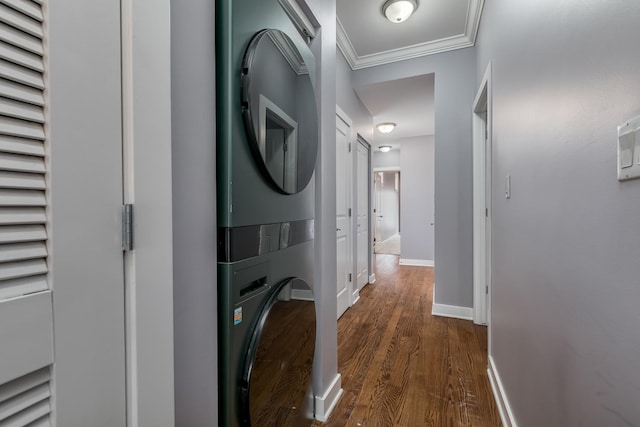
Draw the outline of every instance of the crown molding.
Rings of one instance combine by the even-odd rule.
[[[349,64],[352,70],[361,69],[434,54],[470,47],[475,45],[484,0],[470,0],[466,18],[465,33],[458,35],[405,47],[368,55],[359,56],[356,51],[345,30],[338,17],[337,19],[337,45]]]
[[[298,50],[291,40],[287,38],[280,32],[269,31],[267,34],[277,48],[297,75],[308,74],[308,70],[303,58]]]

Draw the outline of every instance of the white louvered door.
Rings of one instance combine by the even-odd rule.
[[[49,425],[51,409],[50,365],[53,361],[52,300],[47,277],[47,193],[45,158],[45,128],[43,14],[40,2],[25,0],[0,0],[0,426]]]
[[[0,426],[118,427],[126,424],[125,343],[123,257],[121,248],[122,160],[122,112],[120,2],[88,2],[73,0],[0,0]]]

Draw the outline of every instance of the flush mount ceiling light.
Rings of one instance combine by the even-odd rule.
[[[400,23],[408,19],[418,7],[417,0],[387,0],[383,5],[382,11],[386,18],[390,21],[394,23]]]
[[[378,147],[381,152],[385,152],[385,153],[390,151],[392,147],[389,145],[383,145]]]
[[[382,133],[385,134],[389,133],[395,129],[396,123],[391,122],[387,122],[385,123],[381,123],[377,125],[377,129]]]

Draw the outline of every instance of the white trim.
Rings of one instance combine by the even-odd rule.
[[[353,70],[376,66],[413,58],[430,55],[473,46],[475,43],[482,11],[484,0],[470,0],[466,19],[465,32],[458,35],[382,52],[368,55],[359,56],[356,51],[339,19],[337,17],[336,30],[336,38],[338,47]]]
[[[133,2],[124,2],[121,10],[123,141],[124,202],[135,204],[134,222],[136,249],[124,253],[125,271],[127,403],[127,426],[134,427],[139,425],[170,426],[175,420],[173,336],[173,273],[171,139],[171,78],[170,0],[144,0]],[[133,60],[143,56],[144,60]]]
[[[489,356],[489,362],[487,371],[493,393],[499,412],[502,423],[504,427],[518,427],[512,410],[510,406],[501,380],[495,365],[493,358]]]
[[[376,278],[375,273],[369,276],[369,280],[368,283],[370,284],[374,284],[376,282]]]
[[[491,276],[490,225],[492,216],[490,182],[487,177],[491,169],[491,156],[486,154],[491,152],[492,129],[491,124],[492,117],[491,104],[491,63],[489,63],[475,98],[472,111],[473,135],[473,291],[474,297],[473,319],[475,324],[488,324],[490,308]],[[481,116],[486,111],[486,119]],[[485,143],[485,131],[486,133],[486,146]]]
[[[312,291],[307,289],[308,290],[300,289],[292,289],[291,292],[291,299],[295,300],[310,301],[314,301],[314,296]]]
[[[409,259],[402,259],[402,257],[399,261],[399,265],[415,266],[434,267],[434,261],[432,260]]]
[[[300,33],[305,37],[314,38],[316,35],[315,27],[319,27],[317,19],[311,14],[307,14],[295,0],[278,0],[280,4],[285,11]]]
[[[432,315],[437,316],[469,320],[473,320],[473,308],[469,307],[454,306],[442,304],[438,304],[433,301],[432,310]]]
[[[323,396],[315,396],[315,419],[321,422],[326,422],[344,392],[341,386],[341,375],[336,373],[336,376],[323,395]]]
[[[399,172],[401,171],[400,166],[390,166],[388,167],[377,167],[373,169],[373,172]]]
[[[352,295],[352,297],[351,306],[355,305],[359,300],[360,298],[359,294],[359,290],[356,290]]]

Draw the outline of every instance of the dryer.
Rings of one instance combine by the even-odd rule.
[[[313,295],[314,222],[315,198],[313,178],[319,139],[317,109],[314,89],[315,65],[313,55],[287,16],[277,0],[218,0],[216,14],[217,152],[219,351],[219,425],[224,426],[311,426],[313,416],[312,369],[315,347],[315,305]]]

